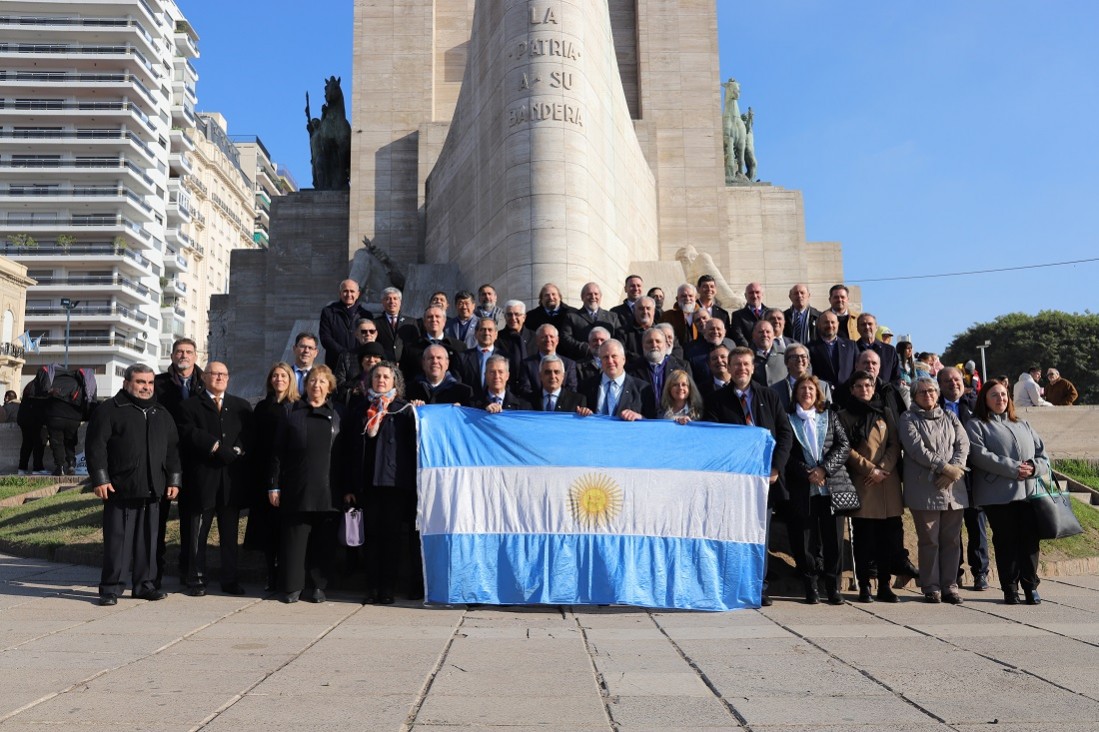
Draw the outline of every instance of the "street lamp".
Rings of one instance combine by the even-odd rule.
[[[992,345],[990,340],[986,340],[983,344],[976,346],[981,351],[981,365],[982,369],[981,378],[983,384],[988,379],[988,375],[986,363],[985,350]]]
[[[70,339],[71,317],[71,312],[79,305],[80,301],[67,298],[62,298],[60,302],[62,307],[66,310],[65,354],[64,366],[66,370],[69,368],[69,351]]]

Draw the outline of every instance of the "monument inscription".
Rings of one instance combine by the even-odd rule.
[[[533,96],[541,90],[547,89],[556,92],[571,92],[575,90],[582,75],[579,69],[561,68],[563,62],[580,62],[583,52],[579,43],[565,36],[559,17],[559,10],[551,6],[532,4],[529,8],[529,27],[526,37],[516,43],[508,56],[513,62],[511,71],[518,73],[518,92],[526,92],[527,96],[514,100],[507,110],[509,129],[532,122],[553,121],[584,127],[584,110],[579,101],[571,98],[563,101],[556,95],[550,98]]]

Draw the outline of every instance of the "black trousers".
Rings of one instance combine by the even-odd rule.
[[[156,548],[156,567],[155,586],[160,589],[167,565],[166,542],[167,527],[170,519],[171,506],[173,502],[165,498],[160,501],[160,507]],[[179,554],[179,576],[181,581],[185,581],[189,573],[187,547],[190,546],[190,530],[191,526],[181,505],[178,510],[179,516],[180,549]]]
[[[300,592],[305,589],[308,580],[309,586],[323,591],[327,586],[328,575],[335,547],[336,512],[288,512],[282,516],[280,535],[280,569],[282,588],[285,593]]]
[[[832,515],[830,496],[811,496],[808,517],[792,510],[787,518],[787,525],[790,543],[798,571],[807,579],[822,575],[830,582],[838,582],[842,568],[843,515]],[[820,553],[814,546],[819,542]]]
[[[48,417],[46,423],[55,470],[65,467],[74,467],[76,460],[76,450],[80,420],[61,417]]]
[[[104,504],[103,530],[104,542],[104,561],[99,590],[101,597],[109,594],[123,595],[128,574],[135,594],[146,592],[154,588],[156,569],[154,552],[160,504],[156,499],[146,500],[118,500],[107,500]]]
[[[992,539],[1000,585],[1004,591],[1014,591],[1021,585],[1024,590],[1034,590],[1039,584],[1038,572],[1040,544],[1034,526],[1033,511],[1026,501],[1022,500],[1000,505],[987,505],[983,508],[992,529]]]
[[[901,517],[875,519],[852,517],[852,535],[856,578],[860,588],[870,586],[871,566],[877,566],[879,587],[888,587],[890,580],[890,568],[896,564],[896,549],[894,545],[894,528],[891,523],[901,525]]]
[[[189,524],[189,542],[186,547],[188,572],[185,576],[188,587],[204,587],[207,582],[207,569],[206,555],[208,538],[212,522],[216,516],[219,534],[220,558],[221,562],[220,581],[223,586],[237,582],[238,535],[240,508],[228,505],[201,511],[191,511],[185,519]]]
[[[36,423],[31,425],[21,425],[22,440],[20,448],[18,469],[26,471],[31,469],[31,461],[33,457],[33,471],[44,471],[44,455],[46,443],[48,439],[44,423]]]
[[[987,575],[989,566],[987,528],[988,524],[987,518],[982,508],[968,507],[964,509],[963,518],[965,530],[966,546],[964,553],[960,556],[959,577],[962,573],[962,558],[967,559],[972,573],[975,577]]]
[[[395,487],[376,487],[371,489],[364,507],[368,579],[368,592],[373,591],[379,594],[392,594],[399,584],[407,584],[409,594],[415,596],[423,592],[422,557],[419,535],[415,528],[416,494],[414,490]],[[406,568],[402,577],[402,567]]]

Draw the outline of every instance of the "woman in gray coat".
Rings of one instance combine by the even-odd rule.
[[[1019,604],[1019,584],[1023,588],[1026,604],[1036,605],[1042,601],[1036,590],[1038,583],[1039,540],[1036,534],[1031,506],[1027,505],[1027,497],[1036,494],[1038,477],[1050,475],[1050,464],[1041,440],[1026,421],[1018,419],[1008,389],[997,380],[989,380],[981,390],[973,419],[966,426],[971,445],[970,459],[973,470],[973,501],[983,508],[993,531],[993,543],[998,573],[1006,604]]]
[[[939,387],[934,379],[922,376],[912,385],[913,405],[901,417],[899,426],[901,443],[904,450],[904,499],[912,513],[918,538],[919,580],[927,602],[959,604],[963,601],[958,593],[957,577],[960,555],[963,509],[968,506],[968,496],[963,479],[970,442],[957,416],[938,407]]]

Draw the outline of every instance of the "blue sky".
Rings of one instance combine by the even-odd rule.
[[[1036,4],[1002,0],[912,3],[787,0],[748,3],[718,0],[722,79],[734,75],[742,85],[741,108],[754,107],[756,151],[761,179],[803,192],[809,241],[841,240],[847,281],[862,285],[865,307],[896,332],[911,332],[917,349],[941,351],[957,332],[1006,312],[1056,309],[1079,312],[1096,307],[1090,288],[1099,277],[1099,262],[965,276],[882,281],[875,280],[1034,265],[1096,257],[1099,222],[1099,146],[1096,142],[1099,4],[1085,1]],[[301,185],[310,186],[307,139],[304,127],[304,91],[320,100],[326,75],[343,75],[345,89],[350,89],[353,1],[345,0],[308,4],[283,0],[179,0],[200,36],[199,110],[224,112],[232,134],[259,134],[277,161],[290,167]],[[784,293],[767,293],[766,302],[788,306]],[[826,293],[814,293],[814,304],[825,305]]]

